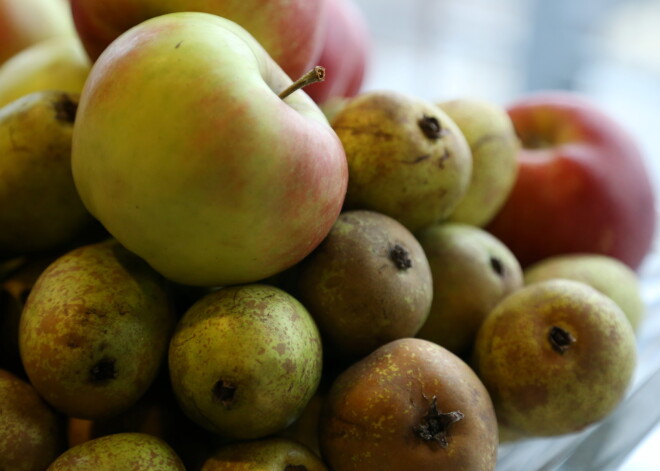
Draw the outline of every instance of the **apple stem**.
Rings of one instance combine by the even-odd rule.
[[[321,66],[317,66],[307,72],[278,95],[280,99],[284,99],[295,91],[313,83],[320,82],[325,80],[325,68]]]

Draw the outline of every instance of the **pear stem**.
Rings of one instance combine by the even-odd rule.
[[[278,95],[280,99],[284,99],[295,91],[313,83],[320,82],[325,80],[325,68],[321,66],[317,66],[307,72]]]

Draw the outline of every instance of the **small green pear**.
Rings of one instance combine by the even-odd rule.
[[[328,469],[318,456],[302,445],[292,440],[283,438],[268,438],[264,439],[238,442],[224,446],[215,452],[203,465],[200,471],[328,471]]]
[[[609,297],[616,302],[626,315],[632,326],[636,332],[644,317],[646,309],[641,292],[637,274],[629,267],[617,259],[606,255],[578,253],[574,254],[559,255],[542,260],[526,268],[524,272],[524,280],[525,284],[556,278],[561,278],[584,282]]]
[[[344,209],[365,209],[380,212],[396,219],[413,232],[448,217],[466,193],[472,172],[472,158],[469,146],[462,132],[449,116],[436,105],[420,98],[389,90],[364,92],[348,100],[332,119],[331,124],[344,146],[349,168],[348,187]]]
[[[464,358],[471,352],[477,332],[482,322],[498,302],[523,285],[522,268],[513,254],[501,241],[479,227],[455,222],[446,222],[433,225],[418,233],[417,237],[427,257],[431,269],[433,284],[433,299],[431,309],[427,319],[416,336],[435,342]]]
[[[553,279],[525,286],[502,300],[485,319],[477,335],[472,362],[473,367],[487,388],[493,401],[499,423],[516,435],[528,437],[559,435],[576,432],[605,418],[623,399],[631,383],[636,365],[636,341],[634,332],[624,313],[615,302],[587,284],[573,280]]]
[[[43,471],[65,448],[63,417],[59,416],[49,405],[45,403],[34,388],[26,381],[5,370],[0,369],[0,469],[10,471]]]
[[[82,246],[63,255],[50,264],[38,278],[29,295],[19,322],[19,350],[26,372],[37,391],[54,407],[70,416],[93,419],[110,416],[125,410],[137,401],[153,381],[166,358],[167,346],[176,321],[166,281],[141,259],[128,251],[111,238],[104,242]]]
[[[294,297],[278,288],[263,284],[251,284],[226,287],[206,295],[191,306],[180,320],[171,341],[169,351],[169,370],[173,390],[182,409],[191,419],[211,431],[228,438],[255,439],[281,431],[299,417],[319,385],[322,366],[322,349],[320,335],[316,325],[305,307]]]
[[[438,106],[451,117],[466,138],[472,154],[473,165],[470,183],[465,195],[451,214],[448,220],[483,227],[492,219],[505,202],[515,182],[518,171],[517,157],[520,144],[511,120],[505,108],[485,100],[469,98],[458,98],[438,103]]]
[[[166,442],[155,436],[143,433],[118,433],[100,437],[70,448],[55,459],[47,469],[47,471],[115,471],[119,470],[142,471],[186,471],[184,466],[179,457]]]

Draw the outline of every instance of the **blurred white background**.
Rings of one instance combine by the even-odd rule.
[[[487,99],[503,105],[531,91],[547,89],[573,90],[591,97],[616,118],[637,140],[647,160],[653,181],[660,190],[660,0],[355,0],[365,14],[373,36],[372,57],[364,89],[392,89],[436,101],[464,96]],[[647,471],[659,469],[660,427],[658,427],[626,457],[620,471]]]

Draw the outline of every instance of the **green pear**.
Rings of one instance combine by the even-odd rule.
[[[63,420],[49,405],[45,403],[34,388],[26,381],[5,370],[0,369],[0,469],[10,471],[43,471],[65,448]]]
[[[299,264],[297,294],[316,322],[329,352],[339,357],[352,360],[364,356],[384,344],[395,339],[414,336],[427,318],[431,304],[433,292],[430,267],[422,248],[412,233],[394,218],[373,211],[353,210],[341,214],[326,238],[314,252]]]
[[[334,381],[326,398],[319,424],[319,442],[323,459],[333,471],[361,471],[368,470],[389,471],[412,470],[421,471],[454,470],[491,471],[495,469],[498,447],[498,428],[492,402],[484,385],[465,362],[441,346],[422,339],[408,338],[393,341],[381,347],[343,371]]]
[[[348,100],[332,119],[331,124],[344,146],[349,167],[349,179],[345,205],[345,209],[368,209],[388,215],[399,221],[413,232],[448,217],[466,193],[470,181],[472,161],[469,145],[459,128],[447,114],[434,104],[420,98],[393,91],[386,90],[364,92]]]
[[[472,362],[474,368],[491,395],[499,423],[515,435],[527,437],[560,435],[579,431],[605,418],[623,399],[631,383],[636,365],[636,345],[634,332],[624,313],[615,302],[587,284],[571,280],[556,279],[534,283],[524,287],[505,298],[495,307],[484,321],[477,335]]]
[[[473,160],[471,179],[465,195],[451,214],[448,220],[484,227],[495,215],[504,204],[515,182],[518,171],[517,157],[520,144],[511,120],[505,108],[485,100],[465,98],[459,98],[439,103],[439,107],[449,115],[464,135],[470,147]]]
[[[78,99],[75,95],[50,90],[32,93],[16,100],[0,109],[0,213],[0,258],[54,249],[68,243],[91,225],[94,220],[85,208],[78,194],[73,181],[71,166],[72,133]]]
[[[23,50],[5,62],[0,68],[0,107],[33,92],[47,90],[56,90],[70,94],[80,94],[91,69],[91,62],[76,34],[69,34],[55,37],[39,42]]]
[[[479,227],[455,222],[446,222],[433,225],[418,233],[417,237],[427,257],[431,269],[433,284],[433,299],[429,316],[416,336],[435,342],[464,358],[471,352],[477,332],[482,322],[496,304],[523,285],[522,268],[513,254],[501,241]]]
[[[67,415],[91,419],[111,416],[127,409],[143,395],[156,376],[166,357],[168,342],[176,320],[165,280],[142,260],[111,239],[100,243],[83,246],[66,253],[50,264],[38,278],[28,297],[19,323],[19,345],[21,357],[28,377],[45,400]]]
[[[266,438],[266,439],[238,442],[224,446],[216,452],[203,464],[201,471],[326,471],[329,470],[320,459],[306,447],[292,440],[283,438]]]
[[[644,317],[646,308],[642,297],[637,274],[631,268],[615,258],[606,255],[586,254],[570,254],[554,256],[540,261],[533,265],[526,268],[524,272],[524,283],[528,284],[554,278],[564,278],[583,282],[591,286],[615,301],[626,315],[632,326],[636,332]]]
[[[47,469],[47,471],[114,471],[118,470],[143,471],[185,471],[185,467],[178,456],[166,442],[155,436],[143,433],[118,433],[100,437],[70,448],[55,459]]]
[[[201,298],[182,317],[171,340],[169,352],[169,370],[173,390],[181,407],[190,418],[207,429],[226,437],[240,439],[252,439],[264,437],[282,430],[299,417],[319,385],[322,365],[322,348],[319,332],[311,316],[302,304],[292,296],[278,288],[263,284],[250,284],[222,288]]]

